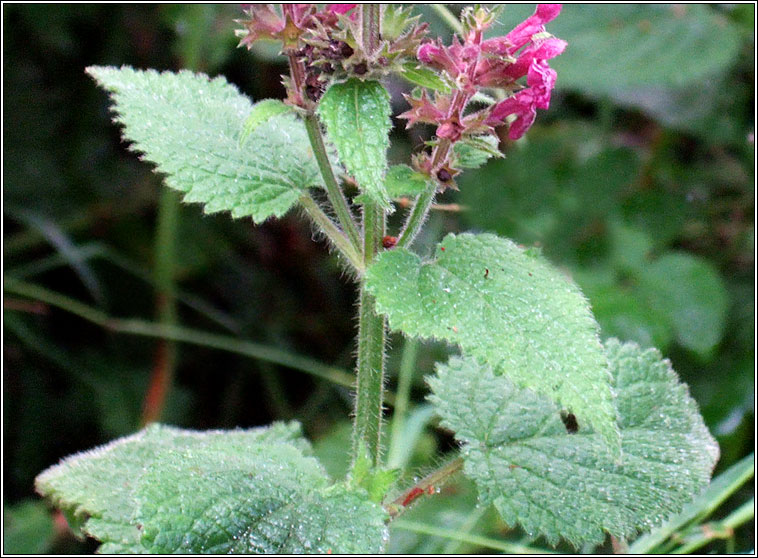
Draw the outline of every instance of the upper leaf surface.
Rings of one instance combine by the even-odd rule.
[[[234,217],[251,216],[258,223],[272,216],[281,217],[295,204],[303,189],[321,184],[319,172],[302,123],[292,114],[266,112],[266,118],[251,130],[245,131],[245,123],[254,110],[252,103],[222,77],[211,79],[204,75],[183,71],[177,73],[134,70],[128,67],[117,68],[92,66],[86,70],[112,95],[117,122],[124,126],[124,137],[165,175],[167,185],[185,193],[185,201],[203,203],[206,212],[230,211]]]
[[[599,431],[613,447],[617,448],[618,440],[606,357],[598,337],[598,329],[585,298],[574,284],[537,254],[522,249],[510,241],[491,234],[450,234],[437,248],[434,261],[424,262],[416,255],[404,249],[384,251],[366,273],[367,287],[375,297],[378,311],[387,315],[390,327],[412,336],[442,339],[458,344],[465,353],[481,358],[522,386],[530,387],[553,398]]]
[[[97,449],[70,457],[44,472],[37,478],[37,490],[57,505],[83,519],[84,532],[102,541],[101,552],[158,553],[286,553],[325,552],[346,553],[380,552],[386,535],[383,510],[371,502],[363,491],[349,489],[341,485],[329,486],[328,477],[315,459],[303,454],[310,449],[304,440],[298,437],[298,424],[279,425],[268,428],[232,431],[194,432],[156,425]]]
[[[392,125],[390,118],[391,110],[389,95],[382,85],[375,81],[363,81],[356,79],[351,79],[346,82],[333,84],[320,100],[318,111],[321,119],[325,124],[330,140],[335,146],[340,159],[349,174],[356,179],[361,190],[374,201],[384,207],[389,208],[389,198],[384,185],[384,179],[387,168],[387,150],[389,146],[389,135]]]
[[[718,455],[718,446],[709,433],[685,385],[681,384],[667,361],[654,349],[642,350],[636,345],[609,340],[606,345],[617,392],[617,404],[623,456],[617,461],[604,450],[604,442],[592,428],[578,421],[576,433],[570,433],[567,415],[553,401],[530,390],[517,388],[505,375],[495,375],[490,366],[481,364],[472,358],[453,358],[448,364],[438,366],[438,375],[430,381],[434,394],[431,398],[446,426],[456,431],[456,437],[464,443],[465,473],[477,483],[482,501],[494,504],[508,524],[520,523],[531,536],[542,534],[554,545],[561,536],[576,545],[602,543],[607,532],[624,539],[661,523],[675,513],[706,486]]]

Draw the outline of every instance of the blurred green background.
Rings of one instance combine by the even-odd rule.
[[[342,474],[346,466],[352,393],[347,387],[353,354],[355,290],[297,212],[257,227],[250,221],[203,215],[199,206],[180,204],[145,163],[127,149],[109,115],[107,97],[83,72],[91,64],[174,70],[186,68],[224,76],[252,98],[284,97],[279,75],[286,70],[274,44],[258,46],[252,53],[236,48],[233,19],[243,16],[237,5],[3,5],[4,51],[3,197],[4,277],[4,552],[84,552],[96,545],[76,541],[33,493],[33,477],[62,457],[134,431],[148,418],[199,429],[246,427],[297,418],[332,474]],[[659,348],[689,386],[723,452],[716,475],[750,453],[754,445],[754,200],[754,5],[568,5],[548,29],[570,45],[552,64],[559,73],[552,104],[522,142],[500,145],[507,156],[459,178],[460,192],[446,192],[416,246],[424,254],[449,230],[493,231],[527,245],[539,245],[550,260],[572,275],[589,298],[604,334]],[[451,552],[496,551],[491,545],[424,534],[424,525],[517,543],[523,534],[500,523],[490,509],[476,509],[473,488],[462,479],[404,515],[407,525],[393,530],[390,552]],[[412,476],[430,468],[453,444],[451,436],[438,430],[424,400],[424,378],[449,351],[444,345],[408,343],[394,336],[389,362],[390,391],[402,362],[412,373],[411,402],[392,457]],[[390,158],[404,164],[432,130],[405,131],[397,121]],[[715,552],[752,550],[755,533],[749,524],[703,548]],[[533,4],[506,6],[492,34],[503,34],[533,11]],[[748,482],[715,512],[718,519],[754,496]],[[450,37],[450,32],[433,7],[417,6],[435,35]],[[388,81],[396,115],[407,107],[400,94],[410,86],[399,79]],[[154,332],[160,322],[176,329],[190,344],[162,340]],[[167,384],[165,405],[145,401]],[[390,223],[397,228],[402,211]]]

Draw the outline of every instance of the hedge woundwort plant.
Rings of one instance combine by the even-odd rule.
[[[269,99],[253,104],[223,79],[183,71],[176,74],[92,66],[86,71],[112,95],[116,117],[127,139],[188,202],[201,202],[207,212],[225,211],[260,222],[300,207],[330,244],[360,288],[351,470],[346,479],[330,480],[293,423],[248,430],[197,432],[155,425],[103,447],[68,458],[38,476],[36,489],[64,510],[72,524],[102,542],[102,552],[378,553],[386,546],[389,523],[422,495],[430,495],[458,470],[474,481],[482,504],[493,504],[505,522],[555,545],[562,537],[577,547],[601,544],[607,533],[624,540],[660,524],[706,487],[719,452],[687,390],[657,351],[610,339],[602,342],[588,303],[575,284],[537,252],[491,234],[450,234],[428,255],[414,253],[413,244],[438,193],[456,187],[456,175],[499,155],[497,127],[515,141],[528,131],[539,110],[548,109],[557,75],[548,63],[568,46],[545,29],[560,14],[560,5],[544,5],[505,36],[484,39],[496,16],[486,8],[465,8],[450,45],[429,38],[427,26],[398,5],[334,5],[286,4],[249,6],[239,34],[248,48],[261,38],[278,40],[289,63],[285,101]],[[453,431],[461,447],[456,457],[411,486],[403,486],[382,455],[386,335],[391,330],[412,338],[445,340],[457,350],[428,380],[432,401],[443,427]],[[410,107],[397,117],[408,125],[432,124],[435,136],[404,165],[388,166],[391,101],[381,79],[396,73],[417,86],[406,98]],[[401,229],[388,231],[387,215],[405,210]],[[400,198],[414,200],[406,210],[396,203]]]

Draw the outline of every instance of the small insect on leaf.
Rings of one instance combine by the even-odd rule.
[[[578,432],[579,428],[578,422],[575,415],[570,412],[562,410],[560,414],[561,419],[566,429],[569,434],[574,434]]]

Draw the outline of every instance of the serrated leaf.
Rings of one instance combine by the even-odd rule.
[[[245,430],[197,432],[156,425],[97,449],[72,456],[39,475],[36,482],[37,491],[82,520],[83,532],[103,542],[99,552],[110,553],[365,553],[380,552],[386,536],[385,512],[369,500],[365,492],[340,485],[329,486],[328,477],[315,459],[307,456],[310,447],[299,435],[299,424],[292,424]]]
[[[233,217],[251,216],[255,222],[284,215],[297,201],[305,187],[321,185],[319,172],[303,124],[290,114],[279,114],[258,125],[242,145],[243,125],[255,109],[251,102],[222,77],[211,79],[204,75],[183,71],[177,73],[135,70],[128,67],[117,68],[92,66],[86,70],[98,83],[112,94],[117,122],[124,126],[124,138],[132,142],[132,149],[144,154],[144,158],[157,166],[156,170],[166,175],[166,184],[185,193],[184,201],[203,203],[205,212],[230,211]]]
[[[397,198],[405,196],[415,196],[424,192],[429,186],[429,178],[415,171],[410,167],[406,165],[393,165],[387,171],[385,184],[388,195],[392,198]]]
[[[456,160],[456,166],[463,168],[468,168],[473,169],[478,168],[485,164],[492,157],[496,157],[500,158],[505,156],[498,149],[498,140],[491,136],[483,136],[479,137],[470,137],[456,143],[454,149]]]
[[[438,73],[431,69],[423,66],[414,61],[410,61],[403,64],[400,75],[413,84],[434,90],[444,94],[449,94],[451,90],[450,86]]]
[[[276,99],[265,99],[255,104],[252,109],[244,124],[243,129],[240,135],[240,144],[244,144],[252,132],[262,124],[266,122],[273,117],[293,111],[291,107]]]
[[[385,208],[390,208],[390,202],[384,184],[384,180],[387,169],[387,150],[389,146],[389,135],[392,125],[390,118],[391,111],[389,95],[382,85],[375,81],[363,81],[356,79],[351,79],[346,82],[333,84],[326,92],[319,103],[318,113],[327,130],[328,135],[348,173],[356,179],[361,190],[375,202]]]
[[[434,260],[425,262],[407,249],[395,249],[383,252],[366,273],[366,287],[376,298],[377,310],[388,316],[390,327],[411,336],[441,339],[458,344],[464,352],[482,359],[521,386],[530,387],[553,398],[600,431],[613,449],[619,446],[606,359],[588,303],[574,283],[536,254],[526,252],[510,241],[491,234],[451,234],[437,247]]]
[[[454,430],[458,439],[463,442],[464,472],[477,483],[483,503],[493,503],[508,524],[520,524],[531,536],[542,535],[553,545],[562,537],[575,545],[603,543],[606,532],[623,539],[656,526],[677,512],[707,485],[718,454],[718,446],[705,426],[696,405],[667,362],[655,349],[641,350],[636,344],[622,344],[614,339],[605,343],[617,394],[616,403],[622,446],[622,457],[617,461],[604,450],[604,440],[589,426],[579,421],[573,434],[565,412],[551,400],[528,389],[517,388],[506,375],[495,375],[490,365],[482,365],[472,358],[454,358],[446,365],[439,365],[437,376],[429,380],[435,395],[430,397],[443,419],[442,424]]]

